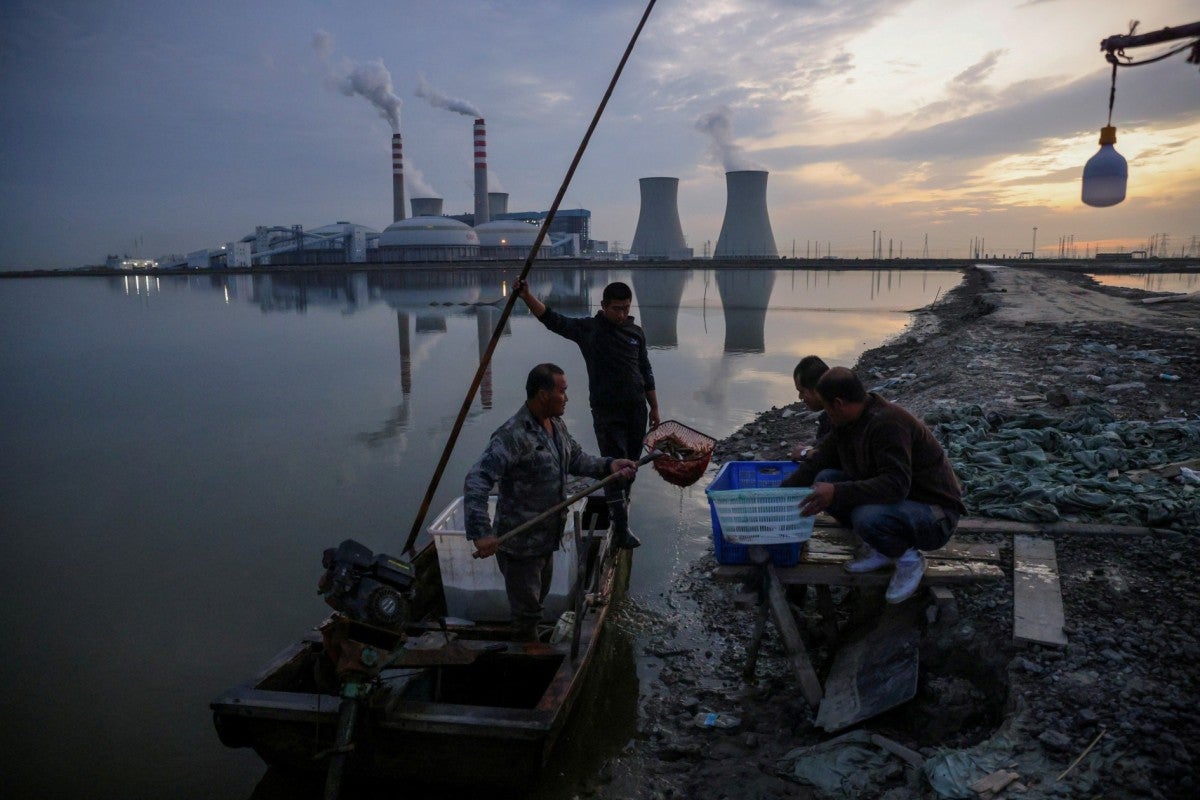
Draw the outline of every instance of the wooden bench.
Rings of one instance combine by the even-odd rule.
[[[842,528],[819,527],[803,546],[798,564],[790,567],[774,567],[780,581],[785,585],[841,586],[886,586],[892,575],[891,569],[862,574],[852,574],[844,571],[843,566],[854,554],[853,534]],[[952,540],[946,547],[926,553],[927,567],[922,586],[950,585],[1004,579],[1004,574],[999,565],[999,549],[997,545],[983,543],[961,544]],[[736,582],[754,579],[759,568],[754,565],[720,565],[712,572],[715,580]]]
[[[839,636],[830,586],[883,588],[890,581],[892,570],[863,574],[845,573],[844,563],[853,558],[857,545],[856,536],[844,529],[822,525],[802,547],[798,565],[787,567],[778,567],[766,562],[766,550],[751,547],[751,556],[761,562],[747,565],[720,565],[712,574],[720,581],[738,581],[761,586],[761,603],[748,655],[746,678],[752,678],[766,618],[771,617],[780,633],[791,669],[807,702],[814,708],[822,705],[825,692],[813,667],[791,606],[786,599],[786,586],[814,587],[818,608],[827,637],[831,642]],[[984,580],[1001,580],[1005,576],[999,565],[999,547],[991,544],[962,544],[951,541],[946,547],[927,553],[927,569],[921,584],[935,588]],[[829,724],[840,727],[864,712],[857,708],[846,712],[842,698],[830,698],[830,703],[839,707],[836,713],[825,715],[837,719]],[[910,670],[915,675],[915,663]]]

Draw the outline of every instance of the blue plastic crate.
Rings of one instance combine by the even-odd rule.
[[[737,489],[778,487],[786,477],[796,469],[797,465],[789,461],[781,462],[755,461],[732,461],[723,465],[705,492]],[[709,502],[713,530],[714,552],[718,563],[732,565],[749,563],[749,546],[735,544],[725,541],[715,506],[710,497]],[[767,545],[766,549],[776,566],[793,566],[798,563],[801,544],[797,543]]]

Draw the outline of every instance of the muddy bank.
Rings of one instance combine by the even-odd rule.
[[[921,683],[914,701],[857,726],[915,750],[927,759],[954,753],[1014,771],[1027,790],[1021,797],[1194,797],[1200,718],[1195,702],[1200,693],[1200,594],[1193,588],[1198,561],[1190,533],[1155,530],[1144,535],[1056,537],[1069,644],[1062,648],[1012,644],[1012,553],[1010,536],[956,536],[999,545],[1005,579],[955,588],[953,605],[936,614],[929,598],[921,601]],[[1099,288],[1085,276],[1070,272],[968,269],[962,286],[917,316],[905,335],[864,355],[854,367],[870,386],[924,416],[978,405],[979,413],[1064,415],[1102,408],[1112,419],[1146,422],[1200,419],[1200,304],[1190,303],[1141,304],[1145,291]],[[668,588],[668,613],[657,616],[626,607],[623,624],[637,631],[652,676],[642,682],[638,736],[577,795],[600,798],[768,798],[829,796],[790,778],[789,751],[829,740],[801,696],[773,627],[769,627],[754,683],[741,679],[754,611],[734,603],[741,588],[712,582],[709,556],[690,565]],[[794,443],[812,440],[813,422],[801,405],[768,410],[718,446],[717,460],[784,460]],[[860,797],[936,798],[927,778],[900,758],[884,756],[863,763],[847,786]],[[832,659],[826,630],[808,602],[800,621],[821,677]],[[843,633],[879,601],[871,593],[833,589]],[[736,724],[718,731],[697,726],[696,717],[709,711],[730,716]],[[1056,778],[1099,736],[1092,750],[1060,781]]]

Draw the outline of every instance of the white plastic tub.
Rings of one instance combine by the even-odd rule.
[[[466,538],[463,499],[460,495],[440,513],[428,529],[434,538],[438,556],[448,616],[478,621],[502,621],[511,618],[503,577],[499,570],[496,558],[474,559],[475,545]],[[577,560],[571,511],[583,511],[584,499],[568,508],[567,521],[559,550],[555,551],[551,588],[544,602],[543,622],[555,621],[567,608],[567,596],[577,573]],[[496,497],[489,498],[489,516],[495,517]]]

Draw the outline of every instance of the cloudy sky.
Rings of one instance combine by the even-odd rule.
[[[642,10],[642,0],[428,0],[164,3],[147,0],[6,0],[0,8],[0,267],[68,267],[101,262],[108,252],[155,256],[217,246],[252,232],[257,224],[315,227],[344,219],[382,230],[391,220],[390,116],[403,130],[410,198],[419,177],[452,214],[472,210],[471,115],[476,109],[487,117],[492,188],[510,192],[510,209],[547,209]],[[1172,253],[1200,235],[1200,72],[1182,57],[1119,71],[1113,123],[1130,166],[1129,200],[1113,209],[1090,209],[1079,203],[1079,175],[1106,120],[1110,72],[1097,43],[1140,19],[1139,33],[1200,20],[1195,0],[659,0],[566,196],[565,206],[591,209],[593,236],[627,248],[634,235],[639,206],[638,177],[678,176],[683,232],[698,255],[715,243],[723,216],[725,168],[767,168],[770,218],[781,253],[803,255],[813,241],[843,257],[868,256],[874,229],[906,255],[948,256],[965,256],[974,236],[997,254],[1030,249],[1035,225],[1039,255],[1057,255],[1061,237],[1074,236],[1077,251],[1143,246],[1153,234],[1167,234]],[[1131,52],[1137,59],[1162,51],[1159,46]]]

